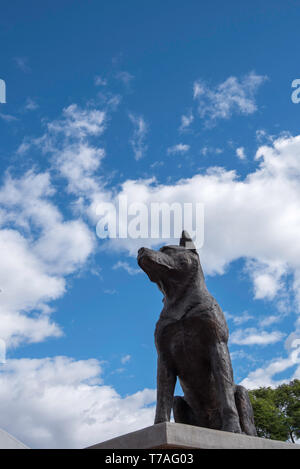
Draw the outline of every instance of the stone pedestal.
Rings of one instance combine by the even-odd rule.
[[[148,427],[134,432],[123,435],[89,447],[88,449],[175,449],[274,449],[300,449],[300,445],[238,434],[214,430],[182,424],[166,422]]]
[[[0,429],[0,449],[29,449],[26,445],[19,441],[14,437],[6,432],[4,430]]]

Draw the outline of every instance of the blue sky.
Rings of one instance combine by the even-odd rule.
[[[0,338],[6,343],[6,362],[0,365],[1,426],[33,447],[81,447],[152,424],[155,402],[156,355],[153,338],[154,328],[162,305],[160,292],[136,266],[136,252],[141,245],[159,247],[164,241],[132,239],[104,241],[96,237],[97,203],[114,202],[119,194],[148,206],[152,201],[204,203],[205,215],[205,242],[199,251],[210,290],[225,311],[231,334],[230,343],[235,379],[250,388],[276,384],[300,376],[297,352],[300,341],[299,179],[300,145],[299,126],[300,106],[291,101],[292,81],[299,78],[299,27],[300,7],[299,2],[255,1],[245,7],[241,2],[153,1],[28,2],[2,2],[0,16],[0,78],[7,84],[6,104],[0,104],[0,149],[1,179],[0,194],[1,304]]]

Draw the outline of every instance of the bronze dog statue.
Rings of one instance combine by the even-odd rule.
[[[155,328],[155,343],[158,355],[157,384],[157,399],[155,423],[170,421],[172,407],[175,422],[255,436],[256,432],[252,408],[246,388],[234,384],[231,361],[227,345],[229,333],[224,315],[219,305],[207,289],[198,253],[189,235],[183,231],[179,246],[164,246],[158,251],[142,247],[138,253],[138,263],[148,276],[151,281],[156,283],[164,296],[164,306]],[[174,389],[178,377],[185,397],[174,396]]]

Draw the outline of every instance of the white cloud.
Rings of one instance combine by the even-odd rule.
[[[0,234],[0,248],[2,260],[0,270],[0,283],[1,287],[0,302],[1,311],[0,316],[0,336],[6,343],[7,347],[18,345],[21,341],[38,342],[50,336],[60,336],[61,332],[58,326],[52,323],[48,315],[43,314],[45,302],[56,299],[65,292],[65,280],[56,276],[50,276],[40,260],[32,253],[30,244],[17,231],[1,229]],[[32,310],[36,311],[34,316],[26,314]]]
[[[226,316],[227,318],[232,320],[234,324],[239,325],[243,324],[250,321],[250,320],[254,319],[254,316],[248,313],[248,311],[244,311],[239,315],[235,315],[227,313]]]
[[[39,106],[36,101],[29,97],[28,97],[26,101],[25,107],[24,107],[26,111],[33,111],[39,108]]]
[[[103,181],[98,173],[102,160],[105,156],[105,149],[90,143],[90,139],[103,133],[105,129],[107,116],[107,112],[93,108],[80,109],[75,103],[62,110],[62,117],[46,124],[46,132],[39,138],[29,140],[25,139],[16,152],[21,155],[28,153],[33,146],[37,148],[44,153],[49,153],[51,157],[50,159],[53,169],[64,178],[67,182],[66,190],[77,198],[73,205],[74,209],[83,216],[95,215],[94,210],[90,207],[95,207],[101,202],[109,200],[110,196],[109,192],[104,189]],[[111,106],[107,103],[107,109]]]
[[[184,131],[188,130],[188,129],[191,125],[194,120],[194,117],[192,113],[187,114],[189,115],[182,115],[181,118],[181,124],[179,128],[179,131],[183,132]]]
[[[29,73],[31,70],[31,69],[28,62],[29,62],[27,57],[14,57],[13,60],[15,64],[21,71],[25,73]]]
[[[9,114],[1,113],[0,114],[0,119],[1,119],[6,122],[8,123],[17,121],[18,119],[14,116]]]
[[[34,251],[47,267],[47,271],[55,274],[66,275],[74,272],[83,265],[93,250],[94,246],[94,241],[93,236],[86,224],[80,220],[73,220],[57,224],[45,232],[34,245]]]
[[[48,227],[59,222],[62,218],[58,209],[55,205],[51,203],[51,197],[55,192],[50,181],[50,175],[48,172],[42,173],[36,173],[33,171],[29,171],[19,178],[14,178],[8,173],[0,190],[0,201],[2,206],[6,208],[6,214],[9,218],[11,214],[16,226],[29,227],[29,221],[33,222],[35,226],[42,227]]]
[[[245,152],[244,147],[238,147],[236,150],[236,154],[240,160],[244,160],[246,159],[246,155]]]
[[[1,215],[0,244],[2,262],[0,268],[0,337],[5,340],[8,346],[15,346],[24,341],[33,342],[41,341],[48,337],[61,335],[61,330],[56,324],[52,323],[49,316],[50,310],[47,303],[62,296],[66,289],[64,276],[69,274],[82,267],[94,248],[94,239],[87,226],[80,220],[64,220],[59,210],[53,203],[51,199],[55,192],[51,185],[49,173],[36,173],[30,171],[18,180],[7,174],[3,187],[0,190]]]
[[[121,71],[116,74],[116,78],[121,81],[124,85],[128,87],[134,78],[134,76],[128,72],[126,71]]]
[[[232,361],[238,360],[242,360],[245,365],[246,360],[248,362],[252,362],[252,363],[256,362],[256,360],[251,354],[247,353],[246,353],[244,349],[239,349],[241,350],[236,350],[232,352],[230,352],[230,354]]]
[[[23,156],[21,155],[25,155],[28,151],[30,149],[31,145],[29,142],[23,141],[19,146],[16,151],[17,154]]]
[[[254,328],[248,328],[246,329],[240,329],[235,331],[231,333],[230,340],[233,344],[250,346],[255,345],[262,345],[262,346],[276,343],[282,340],[284,336],[284,334],[278,331],[268,332],[263,330],[261,331]]]
[[[288,382],[294,379],[300,379],[300,372],[299,359],[298,361],[298,365],[296,369],[290,378],[286,379],[276,379],[277,374],[285,372],[289,369],[294,368],[297,364],[294,359],[292,353],[286,358],[277,358],[268,363],[263,367],[261,367],[249,373],[249,374],[246,378],[242,380],[241,384],[248,389],[255,389],[261,387],[276,387],[283,383]]]
[[[102,85],[102,89],[97,94],[97,100],[103,107],[103,111],[101,112],[105,112],[105,118],[107,122],[109,116],[109,112],[115,112],[118,108],[122,100],[122,96],[119,94],[115,94],[108,90],[110,89],[103,89],[104,85]]]
[[[158,168],[164,165],[164,162],[162,161],[156,161],[149,166],[153,169]]]
[[[263,274],[261,275],[257,275],[255,279],[254,278],[255,292],[255,298],[265,298],[267,297],[271,299],[272,298],[276,295],[278,290],[278,286],[276,280],[269,275],[267,274]]]
[[[207,156],[209,154],[213,154],[217,155],[222,154],[224,150],[222,148],[216,147],[204,146],[200,151],[200,152],[203,156]]]
[[[95,86],[106,86],[107,84],[107,80],[104,78],[100,76],[95,76],[94,82],[95,84]]]
[[[104,293],[109,295],[113,295],[117,294],[117,290],[115,289],[104,289],[103,291]]]
[[[130,266],[128,262],[120,261],[118,261],[112,268],[114,269],[112,270],[123,269],[130,275],[136,275],[142,272],[141,271],[139,268],[134,268]]]
[[[261,319],[259,323],[261,327],[267,327],[271,325],[279,322],[283,319],[281,314],[276,314],[278,315],[271,315],[266,317],[262,319]]]
[[[253,71],[241,79],[232,76],[212,89],[205,83],[199,80],[194,83],[193,92],[194,99],[197,101],[199,116],[204,119],[210,124],[214,124],[217,119],[227,119],[231,117],[233,113],[243,114],[247,115],[253,113],[258,109],[255,100],[255,94],[262,83],[267,79],[266,76],[256,75]]]
[[[264,129],[258,129],[256,132],[256,137],[257,141],[261,144],[266,142],[267,141],[268,143],[272,142],[272,138],[271,140],[270,137]]]
[[[145,389],[123,398],[110,386],[105,385],[101,378],[101,364],[96,360],[89,360],[75,361],[66,357],[55,357],[53,358],[9,360],[0,369],[0,401],[1,427],[18,438],[30,447],[35,448],[83,448],[116,436],[137,430],[143,427],[153,424],[154,410],[153,404],[156,398],[154,390]]]
[[[54,151],[53,158],[56,167],[63,177],[68,180],[67,190],[72,193],[76,194],[78,196],[82,195],[90,197],[99,190],[99,185],[94,176],[94,175],[100,166],[101,162],[105,155],[104,149],[94,147],[85,142],[76,143],[67,145],[61,150]]]
[[[276,135],[268,133],[267,132],[267,131],[263,129],[259,129],[257,130],[256,131],[256,139],[259,143],[261,145],[265,144],[268,145],[272,145],[275,140],[282,139],[287,139],[292,137],[291,133],[287,131],[282,131],[278,134]]]
[[[61,133],[66,138],[76,138],[74,139],[84,138],[88,136],[94,136],[102,134],[105,128],[105,112],[95,109],[80,109],[75,103],[63,109],[63,118],[60,120],[56,120],[48,123],[48,131],[51,133]]]
[[[121,358],[121,363],[123,364],[128,363],[131,359],[131,355],[128,354],[124,356]]]
[[[179,144],[173,146],[168,148],[167,151],[168,154],[182,154],[186,153],[190,149],[190,145],[186,144],[179,143]]]
[[[148,126],[142,116],[138,116],[130,113],[129,118],[133,125],[134,129],[133,135],[130,141],[132,146],[136,161],[142,158],[147,150],[147,146],[145,143],[145,138],[148,131]]]
[[[252,279],[254,287],[254,297],[257,299],[261,299],[265,298],[271,300],[279,294],[284,288],[284,283],[282,279],[284,275],[287,271],[287,266],[281,261],[275,261],[269,260],[269,262],[265,263],[257,261],[248,260],[246,265],[246,269],[250,275]]]

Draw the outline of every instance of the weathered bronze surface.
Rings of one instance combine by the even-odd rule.
[[[252,408],[246,389],[234,383],[231,361],[227,345],[229,333],[224,315],[217,302],[207,289],[198,253],[188,233],[183,231],[179,246],[164,246],[158,251],[142,247],[138,253],[138,263],[148,276],[151,281],[156,283],[164,296],[164,306],[155,328],[155,342],[158,355],[157,384],[157,401],[155,423],[169,422],[172,408],[175,422],[251,435],[256,435]],[[174,396],[174,389],[178,377],[185,396]]]

